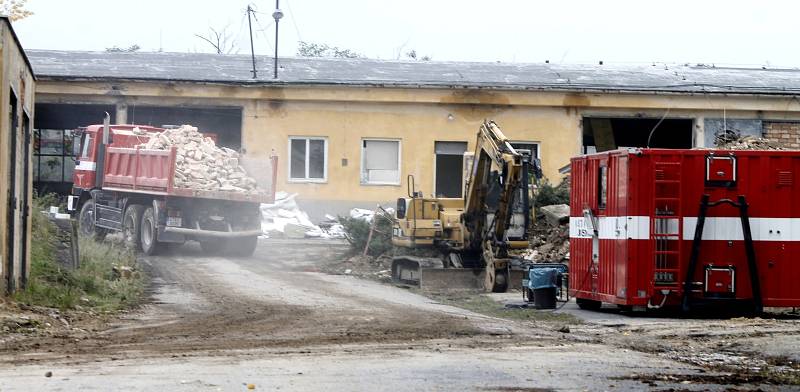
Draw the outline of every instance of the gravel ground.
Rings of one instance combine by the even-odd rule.
[[[792,385],[778,385],[779,379],[731,377],[728,369],[717,366],[725,361],[736,361],[735,356],[703,357],[715,351],[720,340],[738,343],[734,351],[745,368],[755,359],[791,372],[791,347],[796,347],[798,326],[796,320],[688,320],[632,317],[610,311],[590,314],[568,307],[561,309],[585,321],[569,326],[570,333],[559,332],[564,318],[534,320],[501,318],[495,313],[478,313],[428,298],[408,289],[350,276],[325,274],[328,265],[342,261],[347,245],[333,241],[291,241],[263,240],[255,256],[241,259],[203,255],[198,246],[187,245],[173,254],[142,259],[143,268],[152,276],[151,300],[142,307],[89,330],[0,335],[0,391],[23,390],[246,390],[249,383],[259,390],[503,390],[639,390],[645,388],[684,390],[712,390],[739,389],[792,390]],[[490,297],[500,302],[513,299],[509,295]]]

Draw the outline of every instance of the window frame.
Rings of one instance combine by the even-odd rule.
[[[541,142],[537,141],[530,141],[516,140],[512,140],[508,142],[515,148],[516,151],[517,147],[514,147],[514,144],[522,144],[535,145],[536,147],[536,155],[533,159],[540,159],[541,161]]]
[[[290,183],[327,183],[328,179],[328,138],[323,136],[289,136],[287,143],[287,181]],[[323,141],[323,178],[309,178],[309,173],[310,167],[309,163],[310,159],[309,149],[311,140],[319,140]],[[292,177],[292,150],[291,146],[293,140],[305,140],[306,151],[305,156],[305,178],[298,178]]]
[[[77,129],[63,128],[32,128],[31,134],[34,145],[31,152],[32,166],[35,167],[31,176],[32,182],[37,183],[72,183],[72,174],[67,176],[67,166],[71,163],[73,167],[69,170],[75,170],[75,159],[78,159],[71,153],[74,151],[67,151],[67,133],[69,132],[72,139],[72,146],[74,150],[75,137],[80,133]],[[42,141],[41,135],[43,131],[58,131],[61,136],[61,153],[41,153]],[[60,180],[42,179],[42,166],[48,164],[45,162],[51,159],[56,159],[60,161],[61,170]],[[82,135],[78,142],[83,140]]]
[[[360,154],[361,152],[359,178],[360,176],[360,185],[369,186],[397,186],[401,185],[402,179],[402,139],[396,138],[365,137],[364,137],[360,141]],[[398,151],[397,170],[398,174],[397,177],[397,181],[392,182],[378,181],[370,181],[366,178],[365,165],[366,151],[365,142],[368,141],[385,141],[396,142]]]

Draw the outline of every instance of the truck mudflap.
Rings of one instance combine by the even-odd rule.
[[[209,238],[231,238],[252,237],[260,235],[264,233],[259,229],[236,231],[229,227],[228,226],[229,231],[222,231],[208,230],[200,229],[199,225],[195,228],[188,228],[180,227],[164,226],[163,230],[165,233],[176,234],[180,234],[188,237]]]

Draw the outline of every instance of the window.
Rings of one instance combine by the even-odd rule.
[[[598,190],[599,194],[598,201],[598,208],[605,209],[607,205],[607,185],[608,181],[607,174],[607,167],[602,165],[599,169],[599,183]]]
[[[34,172],[33,182],[72,182],[72,174],[74,169],[75,163],[74,159],[77,155],[80,144],[77,132],[73,130],[53,129],[39,129],[34,131],[34,154],[33,158]]]
[[[467,149],[467,142],[435,141],[435,193],[437,197],[441,197],[458,198],[463,197],[463,186],[464,154]]]
[[[400,140],[378,139],[362,139],[362,146],[361,184],[394,185],[400,185]]]
[[[531,152],[531,156],[533,159],[537,159],[540,157],[539,150],[539,142],[511,142],[512,147],[517,150],[527,150]]]
[[[289,177],[290,181],[306,182],[324,182],[327,178],[327,139],[318,137],[289,137]]]

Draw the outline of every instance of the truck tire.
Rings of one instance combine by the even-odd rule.
[[[103,240],[108,232],[106,229],[96,227],[94,213],[95,201],[91,199],[85,202],[81,208],[79,215],[79,225],[80,233],[85,236],[99,241]]]
[[[599,310],[602,306],[602,302],[598,301],[580,298],[576,298],[576,303],[580,309],[587,310]]]
[[[142,249],[140,238],[141,230],[140,228],[144,207],[145,206],[132,204],[128,206],[125,211],[123,217],[123,238],[126,245],[138,251]]]
[[[147,207],[144,211],[142,215],[140,227],[140,241],[142,252],[146,255],[156,255],[159,251],[161,246],[157,239],[157,223],[153,207]]]
[[[249,257],[253,255],[257,247],[258,239],[257,235],[250,237],[243,237],[239,238],[229,239],[226,244],[226,254],[231,256],[238,257]]]

